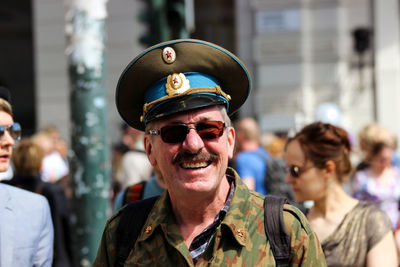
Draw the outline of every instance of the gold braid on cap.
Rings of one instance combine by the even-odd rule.
[[[222,90],[219,85],[212,87],[206,87],[190,88],[181,93],[177,93],[165,96],[153,101],[149,103],[145,103],[143,107],[143,113],[139,120],[144,123],[144,119],[149,110],[155,106],[157,104],[167,100],[186,95],[194,94],[199,93],[215,93],[216,95],[220,95],[227,99],[229,102],[231,99],[230,95],[229,95],[222,91]]]

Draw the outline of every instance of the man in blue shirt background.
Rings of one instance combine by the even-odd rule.
[[[267,159],[271,157],[268,152],[261,146],[260,139],[260,133],[258,124],[255,119],[248,117],[239,120],[235,123],[235,127],[237,135],[236,138],[236,156],[234,161],[234,165],[236,170],[243,181],[250,189],[265,195],[267,194],[264,180],[267,169]]]

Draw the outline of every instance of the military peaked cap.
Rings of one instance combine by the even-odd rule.
[[[116,106],[123,119],[132,127],[143,131],[147,123],[176,113],[213,105],[225,105],[230,115],[234,112],[246,101],[250,91],[250,77],[244,64],[234,55],[222,47],[205,41],[190,39],[179,39],[158,44],[145,50],[130,62],[121,75],[116,90]]]

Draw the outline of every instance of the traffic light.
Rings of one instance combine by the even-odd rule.
[[[146,0],[146,9],[140,12],[138,18],[140,22],[146,23],[147,27],[147,32],[140,37],[139,42],[147,46],[150,46],[168,40],[182,38],[187,38],[189,35],[186,29],[185,12],[185,0]]]
[[[145,23],[147,26],[147,32],[140,37],[139,42],[147,46],[151,46],[160,42],[170,40],[170,32],[168,24],[167,13],[167,0],[145,0],[146,8],[140,12],[138,17],[139,21]]]
[[[370,48],[370,46],[371,30],[368,28],[357,28],[352,32],[354,40],[353,46],[356,53],[360,55],[362,54]]]
[[[171,39],[183,38],[187,38],[188,36],[188,32],[186,28],[186,19],[185,0],[167,0],[167,5],[168,11],[167,15],[170,28],[171,32]]]

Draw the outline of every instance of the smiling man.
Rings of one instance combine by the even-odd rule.
[[[134,128],[145,131],[144,144],[150,163],[160,171],[168,190],[158,198],[130,204],[122,209],[107,222],[94,266],[275,266],[276,262],[264,229],[264,196],[248,189],[234,170],[228,167],[228,159],[232,159],[235,141],[235,132],[228,115],[236,111],[245,102],[250,90],[250,79],[246,68],[237,57],[221,47],[204,41],[187,39],[162,43],[145,50],[129,64],[121,76],[117,88],[116,100],[118,110],[125,121]],[[326,266],[320,245],[302,213],[290,205],[284,205],[283,214],[284,227],[290,239],[289,245],[290,255],[288,262],[291,266]],[[138,234],[132,238],[126,229],[138,229]],[[142,212],[150,205],[149,213]],[[145,213],[143,222],[138,218]],[[128,239],[129,247],[123,238]]]

